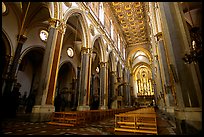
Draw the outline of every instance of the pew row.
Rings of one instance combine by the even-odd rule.
[[[115,114],[124,113],[128,111],[135,110],[135,108],[125,108],[123,109],[117,109],[99,110],[93,110],[79,111],[61,112],[53,112],[50,119],[52,120],[47,124],[57,125],[66,126],[75,126],[84,125],[86,123],[94,122],[102,120],[106,118],[114,117]]]
[[[156,115],[155,110],[151,108],[142,108],[137,110],[131,111],[124,113],[116,114],[115,117],[115,126],[114,131],[119,131],[132,132],[137,133],[154,134],[158,134],[157,132],[157,128]]]

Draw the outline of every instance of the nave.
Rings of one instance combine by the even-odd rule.
[[[161,116],[165,116],[169,119],[175,120],[176,130],[176,135],[200,133],[202,130],[202,61],[202,2],[190,2],[37,2],[2,2],[2,43],[0,47],[0,75],[1,79],[0,84],[1,91],[0,98],[0,117],[4,122],[1,128],[5,134],[16,134],[13,127],[17,124],[10,122],[13,120],[28,122],[21,124],[32,125],[35,123],[40,123],[52,128],[47,131],[43,130],[42,133],[56,134],[59,131],[52,130],[61,126],[47,125],[46,121],[53,122],[52,114],[58,113],[69,113],[71,110],[71,115],[85,115],[78,119],[88,121],[90,117],[93,121],[89,124],[93,124],[99,117],[101,121],[107,120],[117,114],[122,120],[124,115],[119,113],[128,113],[132,108],[155,106],[160,112]],[[132,120],[142,116],[143,115],[130,114],[127,119],[131,121],[118,121],[119,127],[124,127],[135,128],[128,131],[137,130],[138,127]],[[19,129],[20,134],[27,134],[27,128],[25,125],[25,129]],[[157,126],[162,126],[165,130],[169,125],[161,124],[158,121]],[[5,122],[11,123],[11,131],[6,131],[8,125]],[[145,123],[146,121],[142,125],[153,125],[155,129],[155,123]],[[78,121],[75,119],[71,120],[67,117],[66,122]],[[63,117],[57,117],[58,120],[63,120]],[[160,128],[158,127],[158,134],[161,134]],[[155,122],[155,113],[152,116]],[[116,124],[112,123],[112,128]],[[68,126],[68,130],[73,129]],[[35,134],[40,133],[36,130]],[[29,130],[28,134],[32,134]]]

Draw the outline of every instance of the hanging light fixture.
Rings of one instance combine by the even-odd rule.
[[[182,59],[183,59],[186,64],[188,63],[189,64],[193,62],[193,63],[197,63],[200,58],[201,60],[202,54],[202,41],[201,32],[199,28],[199,27],[194,26],[194,23],[192,18],[191,13],[189,9],[189,8],[188,6],[188,11],[192,25],[192,28],[190,30],[191,42],[190,49],[189,53],[186,53]]]

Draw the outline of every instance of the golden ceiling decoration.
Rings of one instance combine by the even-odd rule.
[[[145,42],[148,40],[148,36],[146,32],[147,25],[145,15],[145,3],[139,2],[110,2],[110,4],[109,4],[112,9],[114,15],[118,21],[119,25],[120,25],[125,37],[128,44],[135,44],[143,42]]]

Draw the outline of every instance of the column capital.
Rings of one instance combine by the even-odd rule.
[[[48,21],[50,26],[49,27],[55,28],[59,30],[62,34],[64,34],[67,26],[65,21],[64,20],[60,20],[55,18],[50,18]]]
[[[60,19],[59,24],[57,27],[58,30],[63,34],[65,34],[66,28],[67,27],[66,23],[62,20],[61,21]]]
[[[112,71],[110,72],[112,75],[116,75],[116,71]]]
[[[57,26],[57,22],[61,20],[55,18],[51,18],[48,20],[50,27],[56,28]]]
[[[90,54],[91,54],[93,50],[94,49],[90,48],[82,47],[81,49],[81,53],[83,54],[87,54],[85,53]]]
[[[28,38],[24,35],[17,35],[17,41],[22,44],[24,44],[27,39]]]
[[[100,63],[100,67],[107,67],[108,62],[100,62],[99,65]]]

